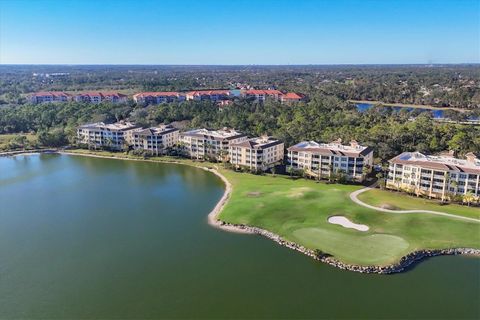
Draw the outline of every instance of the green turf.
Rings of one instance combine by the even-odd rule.
[[[384,190],[374,189],[363,193],[358,196],[360,200],[371,205],[380,206],[388,205],[389,208],[397,210],[411,210],[420,209],[437,211],[469,217],[480,219],[480,207],[469,207],[465,205],[459,205],[453,204],[441,205],[438,200],[431,200],[414,196],[411,196],[398,192]]]
[[[37,143],[37,139],[36,135],[28,133],[26,134],[0,134],[0,150],[7,151],[5,150],[10,150],[10,147],[9,142],[17,136],[23,135],[26,136],[28,143],[29,146],[33,146]]]
[[[467,247],[480,248],[480,223],[463,221],[457,219],[426,214],[395,214],[378,212],[355,204],[349,198],[349,193],[361,187],[335,184],[330,185],[302,179],[292,180],[283,176],[258,176],[222,170],[222,172],[233,185],[233,191],[230,199],[220,216],[221,220],[232,223],[241,223],[266,229],[280,235],[286,239],[300,244],[311,249],[319,249],[332,255],[344,262],[365,265],[386,265],[394,262],[407,253],[424,248],[436,248]],[[343,215],[356,223],[364,224],[370,227],[367,233],[328,223],[327,218],[332,215]],[[426,209],[420,206],[416,209]]]

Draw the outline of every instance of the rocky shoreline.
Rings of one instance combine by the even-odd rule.
[[[292,242],[282,239],[280,236],[266,230],[260,228],[237,224],[232,224],[220,221],[220,225],[228,229],[229,230],[233,228],[243,231],[247,233],[256,234],[263,236],[285,247],[302,253],[314,259],[338,268],[344,270],[364,273],[387,274],[399,273],[405,271],[416,263],[427,258],[442,255],[461,255],[480,256],[480,249],[464,248],[434,249],[426,249],[413,252],[401,258],[400,261],[394,264],[385,266],[366,266],[347,264],[340,261],[331,256],[325,255],[320,257],[316,255],[314,251]]]

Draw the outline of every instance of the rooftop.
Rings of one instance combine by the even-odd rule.
[[[127,97],[127,95],[119,93],[120,92],[109,92],[101,91],[95,92],[91,91],[93,92],[83,92],[75,94],[75,96],[87,96],[91,97],[92,96],[111,97]]]
[[[371,147],[359,145],[355,140],[352,140],[349,145],[343,145],[341,139],[327,144],[323,143],[319,143],[314,141],[303,141],[287,149],[290,151],[308,151],[318,153],[325,155],[353,156],[367,155],[374,150]]]
[[[437,155],[426,155],[419,152],[404,152],[390,160],[392,163],[416,165],[432,169],[463,172],[476,174],[480,174],[480,160],[473,153],[469,153],[466,155],[467,159],[460,159],[447,154]]]
[[[226,128],[225,128],[217,130],[203,128],[201,129],[196,129],[185,132],[183,135],[190,136],[204,137],[208,137],[216,139],[228,139],[240,137],[244,136],[246,135],[234,129]]]
[[[232,144],[232,146],[243,147],[245,147],[251,149],[264,149],[269,147],[283,143],[283,142],[279,140],[272,137],[267,136],[263,136],[261,137],[255,137],[239,143]]]
[[[191,95],[197,96],[200,95],[230,95],[230,90],[197,90],[195,91],[191,91],[186,94]]]
[[[178,131],[179,130],[170,125],[160,125],[156,127],[144,128],[136,128],[131,130],[132,132],[137,133],[140,135],[159,135],[172,132],[174,131]]]
[[[116,123],[110,124],[105,124],[104,122],[100,122],[82,125],[78,128],[83,129],[96,129],[100,130],[119,131],[123,131],[137,127],[134,124],[130,122],[121,121]]]

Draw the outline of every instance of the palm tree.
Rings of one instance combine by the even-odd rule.
[[[469,205],[477,199],[474,198],[476,198],[471,191],[468,191],[467,193],[463,195],[463,202],[468,204],[467,205],[467,206],[471,206]]]

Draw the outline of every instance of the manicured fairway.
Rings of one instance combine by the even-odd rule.
[[[412,196],[406,195],[402,193],[376,189],[375,189],[362,193],[357,198],[368,204],[380,207],[387,205],[389,208],[397,210],[412,210],[419,209],[437,211],[480,219],[480,207],[470,207],[463,205],[450,204],[444,205],[440,205],[438,201]]]
[[[258,176],[222,170],[222,172],[233,185],[233,191],[230,199],[220,216],[221,220],[232,223],[240,223],[263,228],[278,234],[286,239],[300,244],[308,248],[322,250],[345,262],[366,265],[385,265],[396,261],[409,252],[424,248],[436,248],[465,247],[480,248],[480,223],[470,222],[427,214],[394,214],[378,212],[355,204],[349,198],[350,193],[361,187],[335,184],[330,185],[302,179],[294,180],[284,176]],[[371,228],[366,233],[328,223],[327,218],[332,215],[344,215],[353,222],[367,225]],[[417,209],[426,209],[419,205]]]

